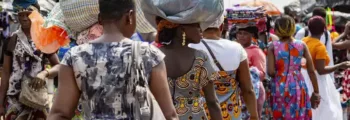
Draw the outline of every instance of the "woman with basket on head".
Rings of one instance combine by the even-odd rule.
[[[59,62],[56,54],[45,54],[40,51],[35,45],[31,37],[31,20],[28,18],[32,11],[38,12],[39,8],[31,5],[30,6],[19,9],[18,16],[19,21],[21,26],[11,37],[4,49],[5,54],[4,61],[4,72],[2,77],[0,93],[0,115],[4,116],[5,120],[21,119],[38,120],[42,120],[46,119],[48,109],[48,105],[49,101],[47,96],[48,92],[45,85],[45,80],[54,78],[58,73],[58,66],[56,66]],[[48,59],[53,67],[53,68],[49,70],[45,70],[45,59]]]
[[[216,80],[216,73],[211,64],[208,56],[205,52],[188,47],[188,44],[193,43],[199,43],[202,38],[201,31],[205,29],[219,17],[223,12],[223,0],[166,0],[162,1],[152,0],[143,0],[143,9],[146,15],[152,15],[156,20],[151,19],[150,22],[157,25],[158,33],[157,42],[161,45],[160,50],[166,54],[165,60],[168,77],[168,82],[176,110],[181,120],[208,120],[203,107],[204,101],[208,107],[211,119],[216,120],[222,120],[221,109],[215,93],[213,80]]]

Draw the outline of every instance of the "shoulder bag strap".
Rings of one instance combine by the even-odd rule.
[[[309,33],[309,30],[307,26],[305,29],[305,32],[304,37],[308,37]]]
[[[327,44],[329,40],[328,36],[329,37],[328,31],[327,29],[324,33],[325,37],[325,45],[327,48]]]
[[[212,57],[214,62],[219,69],[221,71],[225,71],[219,62],[216,58],[212,51],[208,45],[203,39],[202,41],[203,43],[209,52],[211,56]]]

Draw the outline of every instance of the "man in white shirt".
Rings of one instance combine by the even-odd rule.
[[[330,63],[327,65],[332,66],[334,65],[333,56],[333,51],[332,42],[330,34],[331,33],[327,31],[327,32],[324,33],[321,37],[321,41],[324,45],[325,44],[328,54],[330,58]],[[295,39],[300,40],[304,39],[303,38],[308,36],[311,35],[309,30],[308,30],[304,28],[300,30],[299,30],[295,36]],[[325,9],[320,7],[318,7],[313,10],[313,16],[320,16],[324,18],[326,18],[326,16],[327,14]],[[333,80],[334,82],[334,73],[331,74]],[[305,33],[306,30],[309,33]]]

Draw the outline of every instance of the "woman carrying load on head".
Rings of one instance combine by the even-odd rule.
[[[159,49],[166,54],[165,61],[168,77],[168,81],[175,108],[180,119],[181,120],[208,120],[203,107],[203,97],[209,109],[211,119],[216,120],[222,120],[220,105],[217,99],[215,92],[213,80],[216,80],[216,73],[211,64],[208,56],[205,52],[188,47],[188,43],[199,43],[202,38],[201,33],[201,28],[205,28],[211,24],[207,25],[203,24],[208,19],[213,22],[223,13],[223,4],[221,0],[216,1],[208,0],[169,0],[159,3],[152,0],[143,0],[145,6],[144,11],[147,14],[151,14],[158,16],[156,20],[157,29],[158,31],[157,42],[163,46]],[[191,6],[194,1],[197,6]],[[178,18],[175,16],[183,16],[184,18]],[[177,13],[173,16],[169,14]],[[184,5],[189,8],[183,7]]]
[[[252,39],[256,37],[258,30],[256,26],[240,27],[238,25],[238,31],[236,35],[237,37],[237,42],[241,44],[244,48],[247,53],[249,66],[251,69],[251,75],[254,76],[259,76],[255,80],[253,76],[253,80],[252,78],[253,83],[258,84],[256,88],[258,88],[258,94],[259,92],[257,99],[257,108],[259,116],[261,118],[262,108],[265,101],[265,90],[263,85],[261,81],[265,80],[266,68],[266,57],[262,50],[256,45],[252,45]]]
[[[253,40],[258,37],[258,28],[256,24],[257,20],[264,19],[265,16],[259,7],[236,7],[228,10],[228,15],[230,22],[235,23],[235,31],[237,31],[235,35],[237,42],[244,48],[244,52],[246,52],[247,56],[247,60],[249,68],[250,74],[251,79],[244,79],[249,82],[252,82],[256,97],[255,101],[257,102],[257,110],[258,116],[256,116],[247,109],[251,103],[247,103],[243,104],[242,111],[242,116],[243,120],[251,119],[255,117],[261,118],[261,114],[263,106],[265,99],[265,91],[263,85],[261,81],[264,80],[266,72],[266,57],[262,50],[258,46],[253,44]],[[231,17],[236,13],[243,13],[238,15],[240,17]],[[241,96],[246,96],[243,92]]]
[[[316,76],[314,72],[313,62],[310,54],[308,49],[304,42],[293,39],[293,35],[295,31],[295,22],[291,17],[287,16],[282,16],[277,19],[275,24],[275,30],[276,34],[281,39],[278,41],[274,41],[270,45],[268,51],[268,74],[272,77],[271,90],[271,105],[273,117],[274,120],[280,120],[285,119],[292,120],[308,120],[312,119],[312,115],[311,108],[317,108],[320,101],[320,97],[318,94],[318,88]],[[311,100],[308,94],[308,89],[306,84],[304,78],[301,73],[301,61],[303,57],[307,59],[306,60],[307,69],[315,91],[312,93]]]

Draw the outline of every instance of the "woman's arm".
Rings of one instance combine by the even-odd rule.
[[[346,40],[341,42],[332,43],[333,48],[336,49],[342,50],[345,49],[350,49],[350,40]]]
[[[6,95],[8,88],[9,84],[9,80],[11,73],[12,57],[7,55],[4,55],[3,67],[2,78],[1,76],[0,92],[0,103],[1,107],[5,107],[4,106]]]
[[[342,40],[347,38],[350,33],[350,21],[348,21],[345,26],[344,32],[334,40],[337,42],[338,42]]]
[[[344,67],[347,68],[347,62],[343,62],[335,65],[333,66],[326,66],[325,61],[324,59],[319,59],[315,61],[315,65],[317,72],[321,75],[328,74],[333,72],[336,71],[336,70]]]
[[[4,107],[5,103],[6,95],[9,85],[9,81],[12,71],[12,60],[13,52],[15,48],[17,41],[17,35],[15,34],[12,36],[4,42],[4,45],[2,50],[4,54],[3,65],[3,69],[2,76],[0,82],[1,80],[0,89],[0,104],[1,106],[0,107]]]
[[[167,73],[165,65],[164,61],[163,63],[162,61],[159,65],[155,66],[152,70],[150,80],[151,78],[150,85],[150,89],[155,98],[159,104],[166,119],[169,120],[178,120],[178,117],[171,98],[169,86],[167,80]]]
[[[257,106],[257,102],[254,90],[253,91],[253,86],[251,81],[250,76],[249,68],[247,60],[245,60],[240,63],[237,73],[238,81],[239,81],[242,93],[244,102],[245,102],[249,112],[252,120],[259,120],[257,119],[258,117]]]
[[[51,65],[53,67],[46,72],[49,73],[47,76],[49,79],[53,79],[54,78],[58,75],[59,67],[59,59],[57,55],[58,54],[52,54],[51,56],[50,54],[49,61]]]
[[[315,71],[312,59],[309,51],[307,46],[304,43],[304,57],[306,60],[306,65],[308,73],[309,76],[312,83],[314,89],[314,93],[319,93],[319,91],[317,79],[315,72]]]
[[[334,41],[337,42],[339,42],[346,38],[346,35],[344,33],[340,34],[337,38],[336,37]]]
[[[81,93],[76,82],[74,75],[73,70],[71,67],[64,65],[60,65],[58,79],[59,77],[59,83],[58,90],[56,94],[52,109],[48,117],[48,120],[71,120],[72,118],[75,114],[75,110],[78,104],[79,98]]]
[[[213,120],[223,120],[222,114],[221,111],[220,105],[216,96],[216,92],[214,87],[214,83],[212,81],[208,81],[210,82],[202,89],[204,93],[204,95],[209,112],[210,115]]]
[[[267,59],[268,63],[268,74],[270,77],[274,77],[276,73],[275,68],[275,59],[274,54],[273,50],[274,52],[273,44],[270,44],[268,51],[268,61]]]
[[[51,65],[52,66],[54,66],[50,69],[48,70],[45,70],[37,74],[36,79],[33,79],[35,80],[31,82],[31,86],[35,89],[39,89],[45,85],[46,84],[45,80],[47,79],[45,78],[51,79],[55,78],[58,74],[59,68],[59,60],[57,54],[56,54],[47,55],[50,57],[48,58]]]

